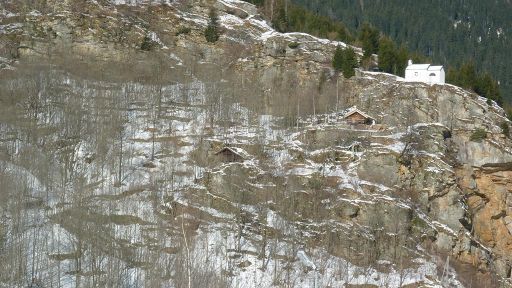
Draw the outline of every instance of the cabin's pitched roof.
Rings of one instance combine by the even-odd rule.
[[[345,119],[356,113],[357,113],[368,119],[375,120],[374,118],[365,113],[358,109],[355,106],[351,108],[344,114],[343,118]]]
[[[251,158],[250,154],[245,151],[244,149],[236,147],[231,147],[225,146],[227,147],[223,147],[222,149],[215,153],[215,155],[217,155],[225,151],[228,151],[234,154],[239,156],[243,159],[246,160],[250,158]]]

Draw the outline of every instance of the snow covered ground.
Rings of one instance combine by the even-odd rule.
[[[52,102],[43,84],[39,98],[43,107],[36,116],[36,124],[43,127],[72,123],[89,124],[78,129],[81,137],[76,142],[67,135],[54,133],[46,141],[63,146],[50,153],[46,162],[61,164],[66,161],[65,170],[50,166],[51,175],[44,178],[32,166],[0,160],[0,169],[6,178],[24,188],[27,196],[44,202],[30,202],[33,206],[23,211],[25,231],[19,232],[13,223],[6,228],[9,235],[18,235],[4,244],[8,251],[24,250],[27,255],[19,258],[27,278],[39,279],[47,286],[69,287],[102,285],[102,275],[111,274],[119,279],[122,287],[150,286],[152,280],[157,281],[159,287],[179,287],[175,280],[189,268],[202,275],[215,275],[233,287],[337,287],[367,284],[382,287],[397,287],[414,284],[424,287],[462,287],[454,270],[449,267],[445,279],[440,279],[437,259],[419,246],[407,267],[381,259],[367,266],[348,259],[321,241],[325,235],[350,231],[372,239],[369,228],[350,219],[364,206],[381,205],[411,212],[429,228],[454,237],[457,233],[447,225],[433,220],[410,202],[391,195],[396,187],[361,177],[360,169],[366,159],[386,155],[397,158],[408,148],[408,136],[423,129],[444,129],[441,123],[418,123],[400,131],[397,127],[355,127],[344,123],[341,110],[297,119],[297,127],[285,127],[281,116],[255,113],[237,101],[222,105],[225,113],[210,110],[211,85],[192,76],[190,81],[159,86],[130,81],[118,83],[85,80],[55,71],[51,83],[66,91]],[[235,0],[220,0],[219,4],[248,13],[246,18],[223,12],[219,15],[220,26],[233,32],[244,26],[252,40],[267,43],[275,38],[334,47],[345,44],[300,33],[277,33],[244,2]],[[411,155],[421,159],[425,165],[422,175],[454,173],[438,152],[412,149]],[[305,211],[312,211],[320,196],[321,213],[302,220],[300,208],[290,212],[278,205],[284,202],[303,201]],[[224,163],[214,153],[229,145],[245,157],[238,163]],[[150,39],[159,44],[174,65],[184,66],[185,61],[165,46],[162,35],[149,31]],[[204,27],[209,19],[204,15],[177,10],[178,18]],[[310,133],[339,133],[342,144],[329,140],[310,141]],[[156,1],[114,0],[115,5],[157,5]],[[91,117],[73,118],[62,103],[77,105],[76,109]],[[17,139],[12,154],[18,155],[25,149],[39,150]],[[360,77],[382,85],[377,78],[390,75],[369,72]],[[21,28],[18,24],[0,25],[0,33]],[[391,85],[409,86],[395,77]],[[75,104],[72,95],[83,95],[82,102]],[[7,134],[13,127],[0,127]],[[250,193],[245,199],[236,193]],[[337,242],[331,245],[342,247],[346,244]],[[262,198],[273,192],[278,196]],[[484,108],[485,100],[476,99]],[[390,116],[381,111],[382,118]]]
[[[205,141],[249,148],[255,144],[267,146],[263,155],[249,154],[240,166],[259,175],[270,174],[288,181],[293,178],[314,180],[318,176],[336,179],[336,189],[351,191],[361,195],[362,199],[341,198],[335,201],[351,203],[355,206],[383,201],[393,203],[396,199],[383,195],[365,195],[362,186],[373,186],[384,193],[389,187],[358,178],[357,167],[366,150],[355,152],[350,147],[328,147],[312,150],[303,141],[306,137],[294,128],[285,128],[280,125],[280,117],[269,115],[258,115],[234,102],[229,108],[236,127],[226,128],[221,126],[209,127],[209,112],[204,105],[208,91],[205,84],[198,80],[187,84],[175,84],[162,87],[159,108],[153,103],[155,88],[132,82],[115,87],[107,83],[95,86],[67,77],[61,77],[61,85],[71,91],[80,91],[90,100],[101,96],[101,86],[111,86],[111,97],[116,98],[130,90],[133,97],[127,105],[120,132],[109,145],[107,155],[114,160],[105,166],[105,162],[94,160],[89,163],[83,161],[96,153],[94,139],[81,139],[72,151],[77,161],[73,169],[84,177],[87,186],[70,185],[67,192],[49,199],[45,213],[37,209],[27,214],[28,219],[41,219],[41,224],[27,230],[21,240],[30,255],[27,268],[39,279],[47,279],[44,283],[71,287],[94,280],[88,276],[111,269],[116,260],[125,265],[133,257],[141,263],[132,267],[126,266],[124,282],[129,286],[142,286],[151,270],[145,267],[148,257],[159,257],[150,267],[174,262],[184,255],[183,247],[185,237],[192,247],[188,253],[192,266],[204,272],[229,273],[227,280],[232,287],[270,287],[276,284],[288,284],[298,287],[338,287],[348,284],[367,284],[392,287],[422,282],[425,287],[440,287],[436,267],[428,254],[418,257],[412,267],[399,270],[395,265],[389,264],[387,269],[360,266],[329,253],[325,247],[310,247],[294,242],[298,235],[314,235],[318,223],[311,222],[312,232],[300,231],[297,224],[269,207],[239,203],[211,192],[203,180],[210,174],[220,172],[216,177],[226,177],[225,169],[237,164],[221,164],[213,167],[200,165],[193,160]],[[265,222],[239,226],[233,213],[211,206],[202,206],[192,197],[212,197],[236,205],[248,213],[262,216]],[[27,169],[2,161],[3,171],[20,176],[36,197],[53,192]],[[379,134],[395,144],[385,145],[371,145],[366,148],[400,153],[404,146],[400,139],[406,134],[384,131]],[[351,160],[349,164],[317,162],[317,158],[335,151]],[[77,258],[83,263],[91,263],[97,255],[94,249],[98,249],[108,260],[100,263],[95,267],[82,267],[78,277],[71,272],[78,269]],[[280,240],[273,238],[266,239],[250,225],[260,225],[281,231]],[[180,223],[189,229],[201,213],[218,220],[204,222],[194,233],[180,231]],[[321,124],[311,124],[309,129],[348,129],[341,121]],[[250,184],[260,190],[275,189],[277,183],[258,181],[256,177]],[[180,254],[167,254],[159,251],[179,246]],[[122,162],[122,179],[118,178],[117,160]],[[82,206],[75,207],[71,204],[77,196],[81,198]],[[29,265],[30,259],[36,259],[44,269]],[[32,247],[28,241],[35,232],[39,236]],[[161,237],[165,230],[174,231],[169,238]],[[81,104],[84,109],[91,109],[89,100]],[[180,209],[193,209],[193,214],[182,213]],[[111,245],[112,253],[99,247]],[[166,222],[161,215],[174,215]],[[271,169],[267,170],[264,163],[273,163]],[[460,283],[453,282],[450,287],[460,287]],[[438,167],[432,166],[429,171],[437,172]],[[77,188],[81,189],[81,194],[72,193]],[[124,155],[119,159],[121,146]],[[185,105],[183,91],[187,91]],[[298,152],[305,159],[297,159]],[[165,287],[174,287],[170,281]],[[329,206],[337,202],[327,201]]]

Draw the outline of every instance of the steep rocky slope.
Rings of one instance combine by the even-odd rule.
[[[0,286],[11,287],[316,287],[510,287],[512,231],[512,174],[512,147],[499,125],[509,123],[501,108],[455,86],[408,83],[392,75],[360,71],[348,81],[330,69],[330,60],[337,43],[298,33],[281,34],[272,30],[251,4],[236,0],[162,3],[161,1],[96,1],[48,1],[48,9],[21,9],[14,1],[3,3],[0,30],[2,69],[0,83]],[[207,43],[203,33],[212,6],[217,10],[222,33],[218,43]],[[375,125],[348,125],[341,116],[354,105],[376,119]],[[226,145],[241,155],[232,163],[217,153]]]

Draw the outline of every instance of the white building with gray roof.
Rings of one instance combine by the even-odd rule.
[[[408,65],[405,71],[405,80],[412,82],[423,82],[429,84],[445,84],[445,72],[443,66],[435,66],[428,64],[413,64],[412,60],[409,60]]]

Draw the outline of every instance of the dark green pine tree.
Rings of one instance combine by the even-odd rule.
[[[395,71],[398,76],[404,77],[405,75],[405,71],[409,57],[409,53],[407,49],[403,44],[398,50],[396,56],[396,71]],[[420,62],[415,62],[418,63],[422,63]]]
[[[462,86],[461,83],[460,74],[459,70],[453,67],[449,67],[446,73],[446,82],[457,86]],[[416,61],[415,63],[417,63]]]
[[[362,26],[362,27],[359,34],[359,40],[361,43],[364,53],[363,57],[365,58],[369,58],[372,54],[376,54],[378,52],[379,46],[379,38],[380,34],[378,30],[369,24],[365,22]]]
[[[342,71],[345,78],[349,78],[355,75],[355,73],[354,69],[358,67],[358,62],[356,54],[353,48],[349,47],[344,50],[343,49],[343,54]]]
[[[459,70],[458,81],[460,82],[457,84],[464,88],[469,89],[475,90],[476,86],[477,79],[477,75],[473,61],[472,61],[465,63],[461,66]]]
[[[341,46],[338,46],[335,51],[332,61],[332,65],[334,69],[338,72],[342,71],[344,78],[349,78],[355,75],[354,68],[358,68],[358,61],[357,56],[353,48],[349,47],[342,49]]]
[[[459,69],[449,68],[447,76],[447,82],[459,86],[463,88],[472,90],[479,95],[488,99],[496,101],[501,107],[504,102],[498,82],[487,72],[482,74],[478,73],[473,62],[470,61],[463,64]]]
[[[378,54],[379,59],[378,63],[379,65],[379,69],[387,73],[391,73],[396,74],[397,67],[396,63],[397,63],[397,50],[394,42],[390,38],[386,37],[382,37],[379,43],[379,47]]]
[[[205,37],[208,42],[213,43],[217,41],[219,39],[220,35],[219,31],[218,22],[217,24],[218,19],[216,11],[212,8],[210,11],[209,16],[209,22],[207,27],[204,32]]]
[[[333,67],[337,72],[342,71],[343,67],[344,58],[344,54],[343,49],[339,46],[338,46],[335,51],[332,62],[332,65]]]
[[[151,51],[156,45],[154,44],[157,44],[153,41],[152,40],[150,36],[145,36],[143,39],[140,49],[144,51]]]
[[[500,106],[503,104],[503,100],[500,91],[498,83],[492,77],[489,73],[485,73],[479,76],[475,86],[474,91],[478,94],[489,99],[496,101]]]

